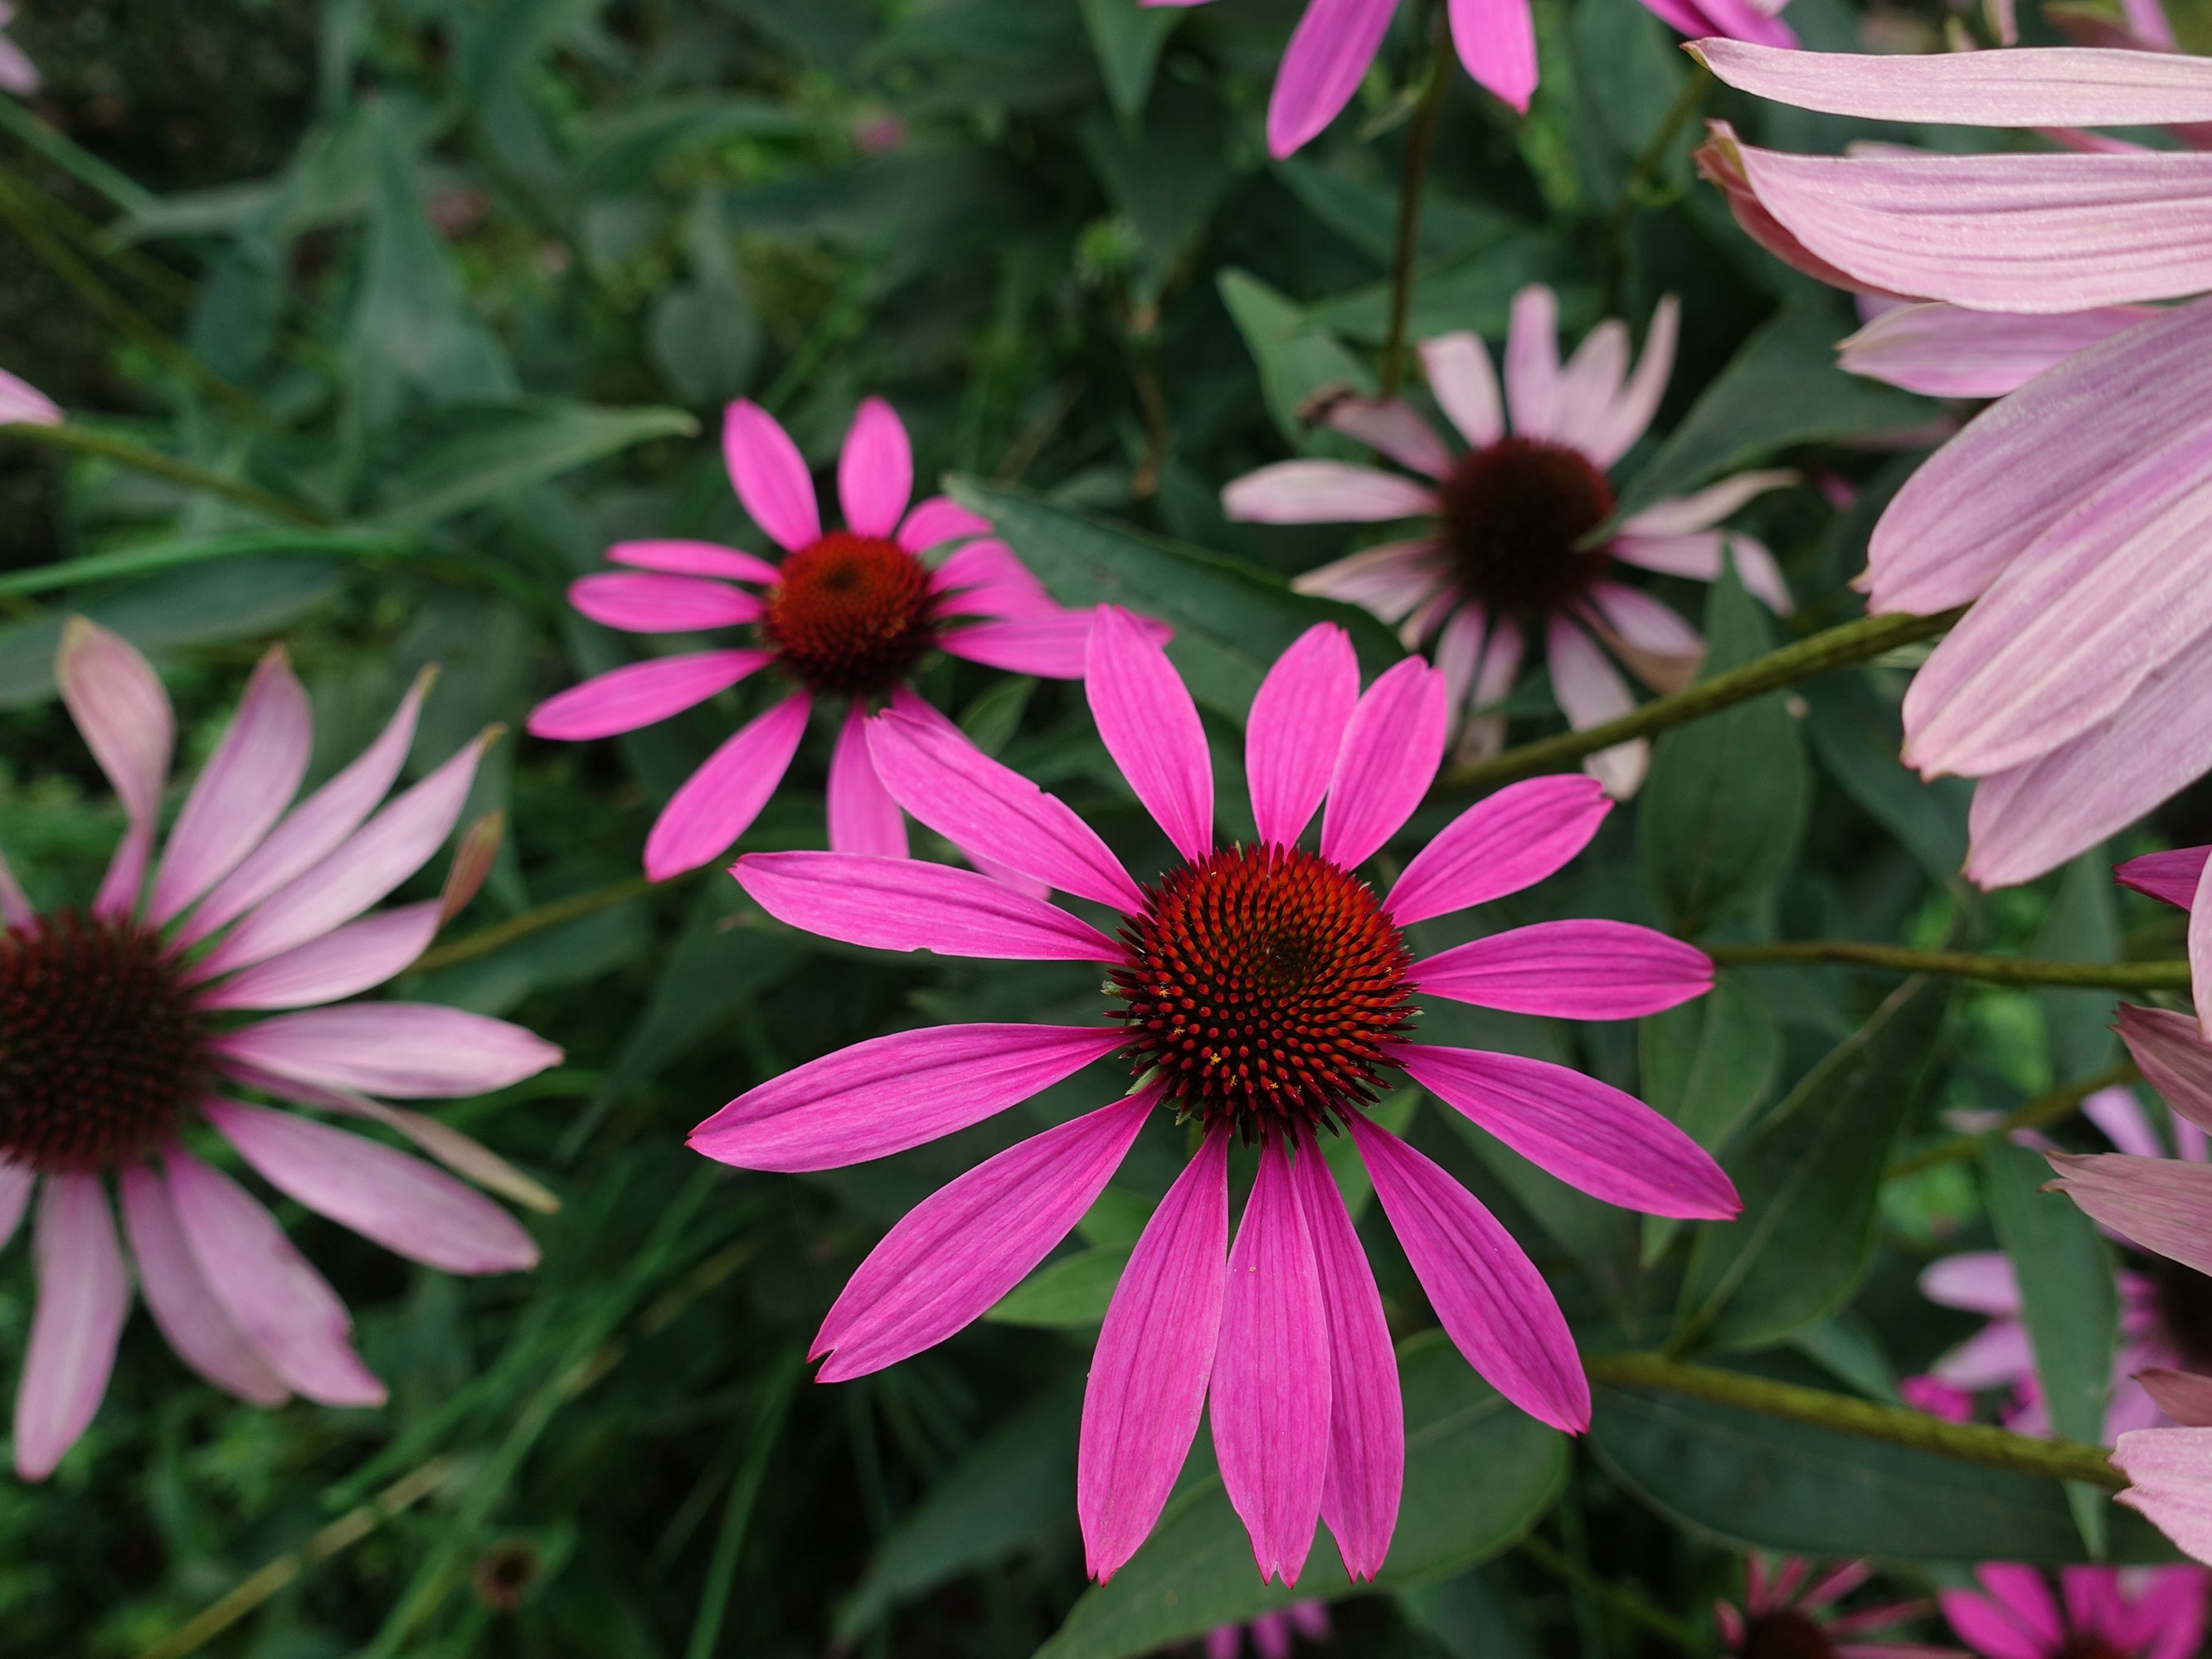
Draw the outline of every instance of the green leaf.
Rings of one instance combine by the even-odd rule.
[[[1662,735],[1655,748],[1650,776],[1638,805],[1637,831],[1647,883],[1675,931],[1692,937],[1727,915],[1748,905],[1779,880],[1796,852],[1807,811],[1808,781],[1800,738],[1782,694],[1778,691]],[[1760,658],[1773,647],[1773,631],[1769,614],[1744,588],[1731,565],[1709,591],[1705,620],[1708,649],[1700,676],[1706,678]]]
[[[984,1315],[985,1319],[1005,1324],[1053,1328],[1092,1327],[1102,1323],[1132,1250],[1130,1245],[1101,1245],[1049,1261],[1038,1268]]]
[[[2106,963],[2118,961],[2120,940],[2111,859],[2096,848],[2072,860],[2065,868],[2049,909],[2031,945],[2031,955],[2051,960]],[[2113,1000],[2110,994],[2089,990],[2053,990],[2037,993],[2047,1033],[2053,1082],[2063,1083],[2099,1073],[2111,1063],[2116,1039],[2111,1030]]]
[[[1172,8],[1144,9],[1124,0],[1079,0],[1080,8],[1111,105],[1123,123],[1134,123],[1143,111],[1150,94],[1159,56],[1167,39],[1183,14]]]
[[[1814,756],[1825,771],[1856,803],[1911,853],[1936,882],[1947,883],[1956,878],[1966,856],[1967,813],[1973,787],[1964,778],[1948,777],[1923,781],[1901,763],[1902,728],[1898,709],[1881,697],[1861,674],[1835,674],[1804,681],[1797,689],[1810,708],[1806,726]]]
[[[762,330],[738,266],[719,191],[700,191],[684,231],[690,280],[665,289],[654,302],[648,322],[648,339],[655,361],[669,382],[692,404],[721,404],[749,389],[762,345]]]
[[[1334,621],[1347,629],[1370,677],[1403,655],[1395,638],[1372,615],[1356,607],[1294,593],[1277,578],[1227,559],[1069,512],[1029,492],[957,476],[947,479],[946,489],[962,504],[991,520],[1000,534],[1060,604],[1079,608],[1112,602],[1166,622],[1176,631],[1167,650],[1199,702],[1241,723],[1264,674],[1284,649],[1316,622]]]
[[[1286,297],[1249,273],[1232,268],[1220,272],[1217,288],[1257,366],[1267,408],[1285,442],[1300,445],[1310,434],[1303,410],[1317,392],[1344,388],[1365,394],[1375,391],[1376,379],[1367,366]]]
[[[1662,1516],[1735,1546],[1821,1558],[1873,1557],[1893,1560],[2057,1564],[2081,1561],[2084,1553],[2059,1482],[1680,1396],[1605,1386],[1596,1390],[1589,1443],[1609,1471]],[[2113,1514],[2112,1559],[2134,1563],[2176,1559],[2172,1546],[2131,1511]]]
[[[1473,1373],[1439,1330],[1410,1338],[1398,1351],[1407,1437],[1405,1488],[1395,1541],[1375,1588],[1388,1590],[1448,1577],[1507,1546],[1548,1508],[1565,1480],[1565,1439],[1512,1407]],[[1143,1548],[1110,1582],[1087,1590],[1036,1659],[1123,1659],[1302,1599],[1335,1600],[1356,1593],[1324,1529],[1295,1589],[1260,1583],[1249,1543],[1216,1474],[1189,1480],[1170,1502]]]
[[[1774,1085],[1780,1063],[1780,1039],[1775,1019],[1766,1003],[1741,975],[1723,972],[1708,995],[1638,1021],[1639,1071],[1643,1099],[1680,1127],[1708,1152],[1721,1153]],[[1643,1223],[1644,1261],[1649,1265],[1662,1255],[1684,1224],[1673,1218],[1647,1217]]]
[[[1863,1276],[1873,1247],[1878,1188],[1897,1132],[1925,1073],[1947,1002],[1948,985],[1914,980],[1895,991],[1864,1024],[1826,1056],[1724,1163],[1745,1203],[1735,1222],[1700,1224],[1683,1289],[1681,1332],[1724,1347],[1753,1348],[1771,1345],[1832,1315],[1846,1303]]]
[[[413,417],[391,436],[389,447],[379,458],[369,489],[368,522],[388,529],[417,528],[541,483],[655,437],[694,434],[697,423],[684,410],[661,407],[610,408],[547,400],[525,400],[489,404],[453,404]]]
[[[1407,320],[1408,336],[1417,339],[1463,328],[1495,339],[1506,332],[1512,296],[1529,283],[1547,282],[1560,290],[1563,317],[1589,316],[1595,304],[1584,272],[1577,269],[1570,250],[1559,238],[1540,230],[1505,234],[1472,261],[1446,270],[1419,272]],[[1392,284],[1385,280],[1321,302],[1304,313],[1304,325],[1365,343],[1380,344],[1388,337]]]
[[[1230,116],[1220,104],[1189,88],[1172,85],[1163,90],[1140,129],[1132,129],[1098,112],[1085,122],[1079,134],[1085,155],[1114,204],[1136,234],[1141,253],[1139,294],[1146,301],[1154,300],[1215,217],[1217,208],[1234,179]]]
[[[20,595],[241,557],[289,554],[399,556],[423,550],[409,538],[386,532],[291,527],[281,529],[242,531],[154,540],[0,575],[0,594]]]

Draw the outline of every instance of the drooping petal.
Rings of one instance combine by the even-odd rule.
[[[813,483],[802,455],[781,424],[763,409],[747,398],[731,403],[726,412],[723,436],[725,459],[733,487],[748,514],[765,533],[786,550],[795,552],[819,538],[822,532]]]
[[[1528,0],[1449,0],[1453,39],[1460,60],[1470,76],[1521,114],[1525,114],[1539,78],[1533,15]]]
[[[372,1001],[311,1009],[265,1019],[211,1040],[210,1050],[277,1078],[312,1087],[338,1088],[399,1098],[459,1098],[502,1089],[561,1062],[562,1050],[519,1025],[444,1005]]]
[[[194,1371],[237,1396],[269,1407],[283,1404],[290,1391],[268,1366],[202,1276],[185,1238],[165,1186],[151,1168],[132,1164],[119,1173],[120,1194],[126,1232],[148,1308],[171,1347]]]
[[[1692,681],[1704,654],[1704,638],[1671,606],[1643,590],[1618,582],[1601,580],[1591,586],[1581,619],[1601,635],[1620,658],[1648,685],[1668,694],[1684,690]]]
[[[1450,717],[1441,675],[1419,658],[1407,658],[1393,665],[1361,697],[1343,732],[1324,808],[1321,847],[1322,857],[1346,870],[1356,867],[1383,846],[1419,805],[1441,762]]]
[[[1623,537],[1665,538],[1685,536],[1716,526],[1759,495],[1798,483],[1801,475],[1789,469],[1746,471],[1734,475],[1686,496],[1658,501],[1624,520],[1619,531]],[[1676,571],[1709,580],[1717,573],[1717,563],[1709,572]]]
[[[827,791],[827,820],[832,851],[887,857],[906,857],[909,847],[903,815],[881,779],[868,752],[867,717],[864,704],[856,699],[842,723],[830,763]]]
[[[1452,948],[1413,965],[1410,982],[1423,991],[1482,1006],[1560,1018],[1586,1019],[1631,1018],[1654,1013],[1704,994],[1712,988],[1712,961],[1694,945],[1650,928],[1603,919],[1572,919],[1517,927]]]
[[[1396,0],[1310,0],[1284,52],[1268,106],[1267,129],[1269,154],[1278,160],[1287,157],[1323,131],[1356,91],[1380,45],[1396,8]]]
[[[1279,524],[1330,522],[1378,522],[1435,514],[1438,502],[1433,489],[1399,475],[1355,464],[1326,460],[1294,460],[1271,464],[1231,482],[1222,491],[1223,510],[1231,520]]]
[[[1993,1316],[2017,1316],[2023,1304],[2011,1258],[2000,1250],[1966,1252],[1939,1259],[1924,1268],[1917,1281],[1923,1296],[1941,1305]]]
[[[56,663],[56,677],[64,704],[127,814],[128,829],[112,859],[94,904],[94,914],[103,916],[125,915],[136,907],[151,849],[161,798],[173,746],[174,720],[167,694],[148,661],[124,638],[80,617],[71,617],[64,627]]]
[[[280,647],[262,658],[227,732],[197,780],[171,830],[149,902],[149,918],[155,926],[165,925],[227,874],[259,843],[287,807],[307,771],[312,744],[312,717],[306,696]]]
[[[1504,404],[1488,350],[1480,337],[1470,331],[1460,331],[1422,342],[1419,349],[1425,376],[1440,407],[1466,442],[1474,449],[1486,448],[1505,435]]]
[[[1296,592],[1335,599],[1361,606],[1387,623],[1396,623],[1445,588],[1449,577],[1441,563],[1439,546],[1432,540],[1388,544],[1368,549],[1299,574],[1291,584]]]
[[[1216,1125],[1149,1219],[1114,1292],[1096,1347],[1085,1392],[1079,1449],[1078,1505],[1090,1574],[1103,1583],[1136,1553],[1164,1508],[1194,1437],[1215,1361],[1225,1288],[1227,1128]]]
[[[1321,623],[1304,632],[1273,665],[1255,696],[1246,726],[1246,762],[1253,813],[1262,843],[1294,844],[1327,793],[1348,725],[1359,702],[1359,665],[1348,634],[1334,624]]]
[[[1590,1410],[1589,1389],[1572,1338],[1549,1287],[1509,1233],[1472,1194],[1420,1152],[1352,1110],[1344,1115],[1386,1213],[1444,1329],[1474,1368],[1514,1404],[1554,1427],[1577,1433],[1587,1426]]]
[[[2212,1167],[2172,1159],[2135,1158],[2122,1154],[2072,1154],[2055,1152],[2047,1155],[2059,1178],[2051,1184],[2066,1193],[2085,1213],[2146,1251],[2166,1257],[2203,1273],[2212,1273]]]
[[[772,706],[728,738],[677,791],[650,830],[644,852],[644,868],[649,878],[658,882],[715,860],[744,834],[781,783],[805,729],[812,699],[803,690]]]
[[[912,494],[913,459],[906,428],[889,404],[878,396],[862,399],[842,447],[838,468],[838,486],[841,507],[848,529],[863,536],[890,538],[899,526]]]
[[[1415,855],[1388,894],[1387,907],[1401,927],[1486,902],[1522,890],[1556,872],[1588,845],[1613,805],[1594,779],[1581,775],[1557,775],[1516,781],[1466,810]]]
[[[904,550],[919,554],[957,538],[989,535],[994,528],[989,520],[944,496],[935,496],[917,504],[897,531],[896,538]]]
[[[1506,398],[1515,436],[1526,439],[1550,438],[1554,429],[1559,371],[1557,352],[1557,301],[1552,289],[1540,283],[1528,285],[1516,293],[1512,304],[1504,362]]]
[[[2114,880],[2119,884],[2185,909],[2190,908],[2207,866],[2212,860],[2212,846],[2202,846],[2140,855],[2114,867]]]
[[[732,1101],[692,1131],[688,1144],[707,1157],[741,1168],[786,1171],[836,1168],[883,1157],[939,1139],[1030,1097],[1123,1046],[1127,1035],[1120,1030],[1014,1024],[970,1024],[920,1029],[869,1039],[784,1073]]]
[[[1211,1430],[1224,1488],[1250,1539],[1261,1579],[1295,1586],[1310,1552],[1320,1511],[1330,1444],[1330,1353],[1328,1322],[1312,1245],[1293,1188],[1290,1157],[1281,1136],[1262,1142],[1256,1180],[1231,1249],[1212,1392]]]
[[[568,593],[571,603],[580,614],[605,626],[629,632],[644,634],[707,630],[757,621],[764,612],[764,603],[758,595],[715,581],[689,576],[617,572],[588,574],[572,583]]]
[[[751,649],[728,649],[654,659],[626,665],[591,678],[540,703],[530,714],[526,727],[532,735],[549,739],[580,741],[619,734],[665,720],[729,688],[775,659],[771,652]]]
[[[1381,399],[1344,395],[1328,404],[1322,421],[1329,428],[1350,436],[1413,471],[1440,479],[1450,471],[1453,458],[1433,427],[1401,398]]]
[[[38,1293],[14,1414],[15,1462],[18,1477],[29,1481],[46,1479],[88,1426],[105,1394],[131,1298],[131,1283],[101,1180],[94,1175],[51,1172],[42,1178],[33,1240]]]
[[[333,1407],[382,1405],[387,1392],[352,1350],[350,1316],[333,1290],[303,1257],[265,1208],[231,1178],[173,1146],[166,1156],[167,1194],[185,1243],[204,1284],[271,1372],[295,1393]]]
[[[1849,371],[1934,398],[1990,398],[2005,396],[2072,354],[2155,314],[2148,307],[2113,307],[2043,317],[1978,312],[1946,304],[1930,303],[1891,308],[1838,344],[1838,365]]]
[[[873,948],[990,959],[1120,962],[1124,955],[1114,941],[1071,914],[980,873],[913,860],[872,858],[849,854],[797,852],[744,855],[732,871],[744,890],[775,919],[821,936]]]
[[[1143,892],[1105,842],[1065,804],[1010,769],[983,755],[951,726],[923,720],[893,709],[869,722],[870,754],[885,787],[905,810],[958,847],[1060,890],[1133,913],[1144,908]]]
[[[1571,727],[1580,732],[1601,726],[1632,710],[1635,702],[1621,676],[1588,634],[1563,617],[1554,617],[1547,628],[1547,648],[1556,697]],[[1638,790],[1649,764],[1649,744],[1639,738],[1601,750],[1587,757],[1583,765],[1616,799],[1626,799]]]
[[[1469,707],[1489,619],[1481,604],[1470,600],[1455,610],[1437,634],[1433,659],[1443,684],[1447,708],[1455,720]]]
[[[1422,1085],[1540,1168],[1607,1202],[1656,1215],[1714,1219],[1732,1218],[1742,1206],[1732,1183],[1708,1153],[1678,1127],[1635,1097],[1569,1067],[1511,1054],[1407,1043],[1394,1048],[1390,1054]]]
[[[1085,693],[1103,742],[1137,796],[1179,852],[1195,863],[1212,852],[1213,785],[1210,753],[1194,702],[1159,643],[1120,606],[1101,605],[1094,617],[1086,667]]]
[[[195,1000],[200,1008],[268,1010],[306,1007],[337,1001],[386,982],[417,959],[434,940],[446,907],[434,899],[370,915],[251,966],[198,994]]]
[[[610,546],[605,556],[611,562],[672,574],[717,578],[771,586],[780,579],[778,568],[757,556],[716,544],[687,540],[661,539],[623,542]]]
[[[842,1381],[878,1370],[944,1340],[976,1319],[1006,1295],[1060,1242],[1095,1200],[1125,1156],[1157,1097],[1144,1091],[1023,1141],[953,1181],[913,1209],[864,1260],[826,1316],[808,1357],[830,1356],[818,1375],[823,1382]]]
[[[2110,1459],[2132,1483],[2116,1500],[2143,1514],[2185,1553],[2199,1561],[2212,1561],[2212,1428],[2186,1427],[2136,1431],[2121,1435]]]

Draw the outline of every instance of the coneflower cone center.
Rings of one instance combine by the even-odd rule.
[[[1612,514],[1614,495],[1605,473],[1576,449],[1541,441],[1509,437],[1463,456],[1441,488],[1443,541],[1465,590],[1494,614],[1539,618],[1561,609],[1598,579],[1608,558],[1602,548],[1584,550],[1577,545]]]
[[[928,570],[917,557],[890,540],[836,531],[787,556],[768,597],[761,629],[788,672],[812,690],[860,696],[881,694],[902,680],[936,641]]]
[[[1782,1608],[1751,1620],[1738,1652],[1741,1659],[1833,1659],[1835,1647],[1826,1630],[1815,1620],[1793,1608]]]
[[[158,934],[131,921],[82,916],[64,910],[0,934],[0,1156],[49,1172],[107,1170],[155,1149],[212,1081],[204,1028]]]
[[[1237,847],[1175,870],[1146,890],[1146,907],[1121,930],[1127,961],[1111,973],[1108,990],[1127,1004],[1112,1016],[1126,1022],[1133,1071],[1159,1084],[1164,1102],[1182,1113],[1232,1124],[1247,1139],[1297,1121],[1326,1125],[1347,1104],[1365,1104],[1381,1091],[1385,1045],[1408,1030],[1410,951],[1369,887],[1349,873],[1300,848]]]

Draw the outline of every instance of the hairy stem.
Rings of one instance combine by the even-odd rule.
[[[1790,963],[1842,963],[1912,974],[1929,974],[1978,979],[1993,984],[2117,990],[2186,989],[2190,983],[2189,963],[2180,960],[2112,963],[2052,961],[2014,956],[1915,949],[1870,942],[1816,940],[1711,945],[1706,949],[1717,964],[1735,966]]]
[[[1390,320],[1382,362],[1381,393],[1386,398],[1396,396],[1403,378],[1407,328],[1418,248],[1423,191],[1453,58],[1448,10],[1437,5],[1425,90],[1408,139],[1401,177],[1393,270]]]

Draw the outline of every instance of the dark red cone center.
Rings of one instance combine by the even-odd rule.
[[[153,1150],[213,1080],[203,1026],[157,934],[132,922],[84,917],[65,911],[0,934],[0,1155],[40,1170],[91,1171],[109,1169]]]
[[[1803,1613],[1784,1607],[1751,1620],[1738,1651],[1739,1659],[1832,1659],[1836,1650],[1828,1634],[1819,1623]]]
[[[1466,591],[1495,614],[1538,619],[1562,609],[1597,579],[1608,559],[1603,549],[1581,550],[1577,544],[1613,512],[1614,494],[1604,473],[1575,449],[1536,440],[1509,438],[1464,455],[1441,487],[1443,539]]]
[[[858,696],[879,695],[901,682],[936,641],[928,570],[919,559],[890,540],[837,531],[787,556],[769,595],[762,630],[790,673],[812,690]]]
[[[1326,1124],[1344,1105],[1370,1103],[1380,1091],[1384,1045],[1408,1030],[1410,951],[1366,884],[1301,848],[1232,848],[1173,872],[1148,890],[1146,908],[1121,928],[1127,958],[1110,974],[1109,992],[1124,1000],[1130,1061],[1139,1078],[1156,1074],[1166,1101],[1182,1113],[1233,1122],[1246,1137],[1297,1119]]]

